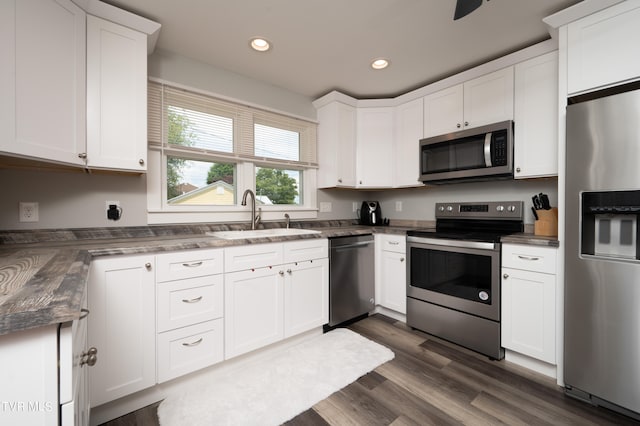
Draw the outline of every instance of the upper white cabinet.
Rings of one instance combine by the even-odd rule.
[[[69,0],[5,0],[0,5],[0,94],[0,151],[8,154],[33,158],[39,158],[69,164],[82,165],[83,161],[77,155],[85,150],[85,116],[86,112],[85,91],[86,13]]]
[[[513,67],[508,67],[465,82],[459,85],[425,96],[424,101],[424,137],[429,137],[484,125],[496,122],[513,119],[513,107],[514,85]]]
[[[514,175],[516,179],[554,176],[558,175],[558,52],[554,51],[515,65],[515,118]]]
[[[568,91],[569,95],[601,88],[640,78],[640,55],[635,54],[640,38],[640,0],[627,0],[609,8],[585,17],[568,25],[567,31]]]
[[[357,109],[357,136],[356,140],[357,162],[357,182],[356,187],[363,188],[371,187],[375,188],[391,186],[393,178],[393,147],[394,111],[392,107],[366,107]]]
[[[354,187],[356,183],[356,150],[356,108],[341,102],[333,102],[318,108],[318,148],[319,168],[317,176],[319,188],[334,187]]]
[[[395,164],[393,186],[397,187],[420,186],[423,184],[419,180],[419,156],[418,147],[419,141],[423,136],[423,99],[417,99],[397,106],[395,112],[395,138],[393,146],[393,151]]]
[[[132,170],[141,172],[146,170],[147,162],[147,35],[99,18],[88,15],[87,20],[87,133],[86,161],[88,168]]]

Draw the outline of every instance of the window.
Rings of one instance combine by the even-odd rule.
[[[149,165],[149,185],[158,185],[150,189],[149,208],[151,213],[173,212],[243,212],[247,209],[239,204],[238,195],[251,188],[256,195],[256,204],[266,212],[295,209],[312,211],[315,218],[316,124],[311,122],[218,99],[214,97],[154,82],[149,82],[149,156],[158,158]],[[227,213],[221,220],[235,217]],[[162,220],[150,220],[150,223],[163,223]],[[174,214],[169,221],[179,221]]]

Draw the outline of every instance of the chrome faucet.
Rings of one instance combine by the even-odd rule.
[[[260,221],[260,214],[256,215],[256,200],[255,195],[251,189],[247,189],[244,193],[242,198],[241,205],[246,207],[247,203],[247,195],[251,195],[252,202],[251,207],[251,230],[255,230]]]
[[[285,213],[284,216],[286,220],[286,228],[288,229],[290,226],[290,217],[288,213]]]

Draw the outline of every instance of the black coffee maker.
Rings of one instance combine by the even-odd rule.
[[[363,201],[360,211],[360,224],[365,225],[383,225],[383,220],[379,203],[376,201]]]

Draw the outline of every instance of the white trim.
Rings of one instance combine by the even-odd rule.
[[[547,17],[543,18],[542,21],[549,27],[549,31],[553,38],[558,37],[558,28],[589,15],[619,3],[625,0],[583,0],[583,1]]]

